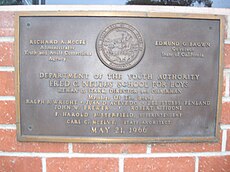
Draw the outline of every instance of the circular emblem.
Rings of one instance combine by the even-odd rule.
[[[114,70],[127,70],[137,65],[143,57],[145,49],[144,41],[141,35],[138,31],[137,29],[130,25],[125,23],[115,23],[105,28],[98,36],[96,46],[97,53],[101,61],[108,67]]]

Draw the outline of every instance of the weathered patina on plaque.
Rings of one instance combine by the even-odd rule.
[[[221,59],[223,42],[222,31],[222,19],[218,16],[185,15],[173,14],[168,15],[151,13],[141,15],[134,12],[129,15],[118,12],[92,14],[78,13],[63,13],[58,14],[52,13],[18,13],[17,18],[16,34],[17,42],[16,46],[17,76],[17,128],[19,140],[24,141],[99,142],[154,142],[169,141],[178,142],[215,141],[218,137],[218,122],[221,100],[222,63]]]

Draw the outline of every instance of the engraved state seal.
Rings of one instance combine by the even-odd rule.
[[[127,70],[134,67],[135,66],[140,62],[144,54],[145,48],[145,46],[144,41],[142,36],[136,28],[129,24],[123,23],[116,23],[111,25],[110,25],[103,30],[98,36],[96,44],[96,48],[99,59],[101,60],[103,64],[110,68],[114,70],[122,71],[123,70]]]

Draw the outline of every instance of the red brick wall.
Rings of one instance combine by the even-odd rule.
[[[7,172],[11,171],[22,172],[35,172],[40,171],[44,172],[69,171],[92,172],[96,171],[131,172],[146,172],[153,171],[162,172],[167,171],[174,172],[207,172],[212,171],[217,172],[226,171],[230,171],[230,99],[229,95],[230,65],[230,38],[225,38],[224,57],[223,101],[221,121],[221,140],[217,143],[189,143],[155,144],[88,144],[66,143],[48,143],[26,142],[18,142],[16,139],[16,111],[14,77],[14,12],[0,12],[0,172]],[[226,31],[226,35],[230,35]]]

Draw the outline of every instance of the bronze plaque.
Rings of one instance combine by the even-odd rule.
[[[17,67],[16,71],[17,105],[17,122],[18,140],[23,141],[93,142],[185,142],[214,141],[218,139],[219,128],[218,124],[221,100],[222,62],[221,58],[223,45],[222,24],[222,18],[218,16],[142,13],[129,12],[124,13],[120,12],[94,13],[89,12],[67,13],[41,13],[18,13],[16,24],[16,54]]]

